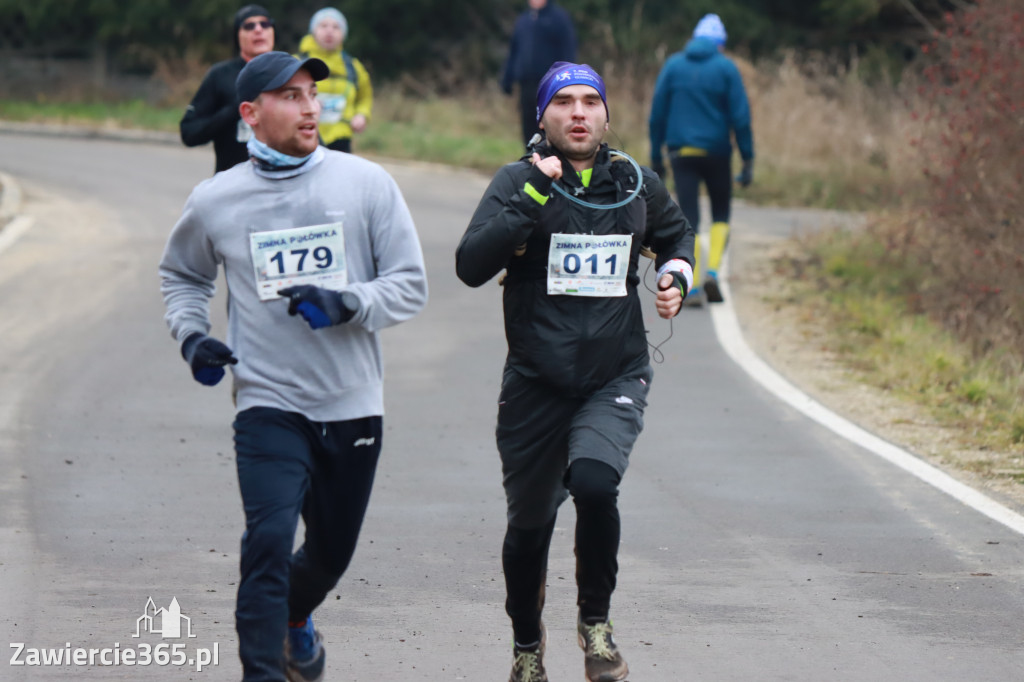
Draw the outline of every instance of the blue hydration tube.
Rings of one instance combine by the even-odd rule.
[[[641,168],[637,162],[630,156],[624,152],[617,150],[610,149],[608,154],[619,156],[631,163],[636,173],[637,181],[636,187],[628,191],[628,196],[624,199],[615,203],[609,204],[596,204],[585,201],[577,197],[572,195],[562,188],[557,181],[552,184],[554,190],[571,201],[584,207],[599,210],[609,210],[621,207],[629,203],[639,196],[643,181]]]

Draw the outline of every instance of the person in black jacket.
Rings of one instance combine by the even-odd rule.
[[[234,32],[235,46],[238,56],[218,63],[210,68],[180,122],[180,134],[184,145],[191,147],[213,142],[215,153],[215,172],[220,172],[248,159],[247,143],[253,131],[241,118],[236,93],[236,80],[243,67],[254,57],[273,50],[275,37],[274,22],[266,9],[252,3],[241,8],[234,16]]]
[[[500,169],[485,192],[456,251],[457,276],[469,286],[480,286],[504,269],[504,315],[508,352],[503,374],[496,432],[508,508],[508,522],[502,555],[507,594],[506,609],[515,632],[511,682],[547,679],[543,666],[544,630],[541,619],[548,552],[558,507],[571,494],[577,511],[576,532],[578,631],[588,681],[624,680],[628,669],[611,636],[610,599],[616,582],[619,535],[618,487],[639,433],[652,374],[638,289],[640,251],[656,257],[656,310],[663,319],[675,317],[692,283],[694,231],[655,173],[603,144],[609,118],[603,80],[590,66],[558,62],[543,76],[538,91],[537,121],[545,137],[521,159]]]
[[[536,92],[541,78],[556,61],[574,62],[576,58],[576,40],[572,19],[566,10],[547,0],[529,0],[529,9],[521,14],[516,21],[501,81],[501,87],[506,94],[511,94],[514,82],[519,84],[520,111],[523,141],[526,145],[537,131]]]

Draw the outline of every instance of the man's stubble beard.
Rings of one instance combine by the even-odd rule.
[[[569,160],[584,161],[591,159],[595,157],[604,139],[604,127],[602,124],[599,135],[592,132],[592,143],[585,150],[572,146],[567,133],[558,133],[553,138],[549,130],[547,137],[550,144]]]

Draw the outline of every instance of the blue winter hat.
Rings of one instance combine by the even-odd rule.
[[[309,27],[309,33],[313,33],[317,25],[325,19],[333,19],[340,25],[343,40],[347,39],[348,27],[346,19],[339,9],[331,7],[325,7],[314,14],[311,19]]]
[[[717,14],[711,13],[704,16],[698,23],[693,34],[693,38],[704,38],[709,39],[719,45],[724,45],[727,39],[727,35],[725,27],[721,19]]]
[[[586,64],[578,64],[561,61],[553,64],[541,79],[537,92],[537,109],[536,116],[538,123],[551,100],[558,91],[570,85],[586,85],[594,88],[599,94],[605,106],[606,114],[610,117],[608,110],[605,85],[603,79],[593,68]]]

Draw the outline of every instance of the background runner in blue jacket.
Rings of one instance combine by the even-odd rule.
[[[701,19],[685,49],[669,58],[657,79],[649,121],[652,167],[664,178],[665,171],[661,148],[667,147],[680,206],[690,223],[699,231],[699,183],[705,182],[711,205],[712,222],[705,276],[701,272],[701,247],[695,250],[697,261],[694,277],[694,288],[686,303],[700,305],[705,295],[709,302],[721,302],[723,298],[717,280],[718,272],[728,239],[732,185],[731,158],[733,133],[743,162],[737,181],[746,188],[752,180],[754,152],[749,103],[741,76],[735,64],[722,53],[727,37],[724,25],[716,14],[709,14]]]
[[[499,399],[497,437],[508,508],[508,522],[502,554],[507,593],[506,610],[512,621],[515,645],[511,682],[544,682],[544,632],[541,620],[548,552],[558,508],[571,494],[577,511],[576,533],[578,630],[587,679],[596,682],[623,680],[629,671],[611,636],[610,601],[616,582],[620,523],[617,503],[618,487],[641,428],[652,374],[639,292],[638,260],[644,244],[656,252],[657,313],[666,320],[677,314],[691,282],[694,232],[656,175],[611,152],[603,142],[609,120],[603,80],[587,65],[557,63],[542,79],[538,93],[538,121],[546,139],[517,162],[506,165],[495,176],[477,208],[457,250],[457,276],[471,286],[480,286],[505,269],[504,310],[508,351]]]

